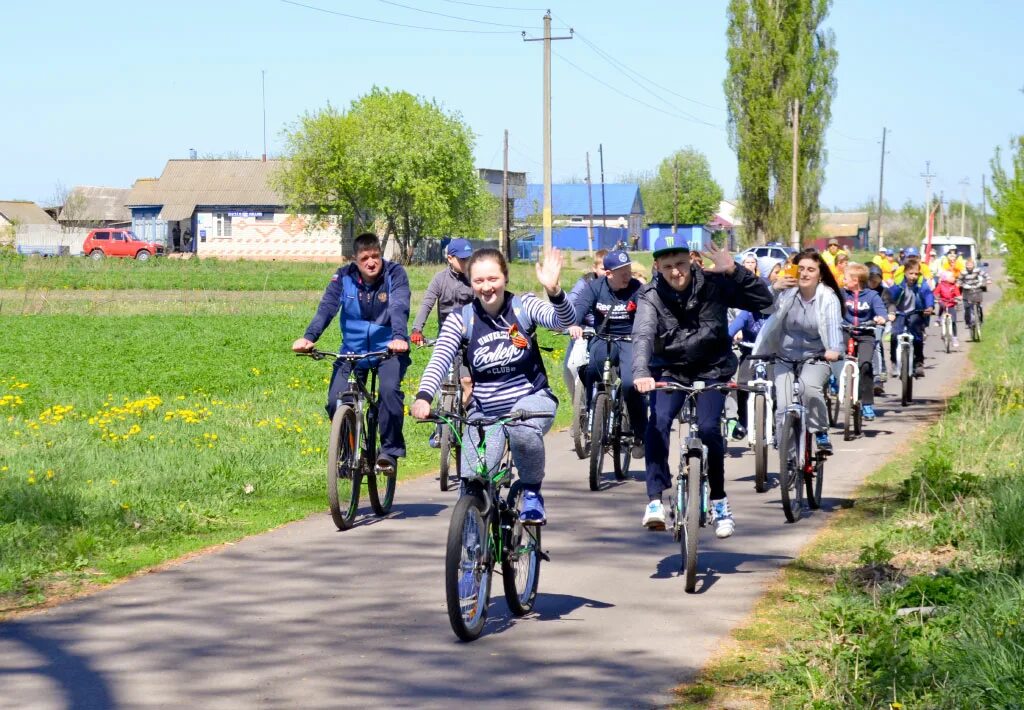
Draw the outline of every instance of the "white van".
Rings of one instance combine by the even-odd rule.
[[[949,247],[953,246],[957,247],[958,255],[966,259],[970,258],[976,260],[980,258],[978,247],[974,238],[970,237],[954,236],[933,236],[931,246],[936,252],[939,257],[944,256]],[[926,258],[927,240],[922,240],[920,253]]]

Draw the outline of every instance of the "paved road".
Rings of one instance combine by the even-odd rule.
[[[939,410],[964,369],[965,353],[936,354],[937,337],[931,337],[927,377],[917,383],[918,400],[905,411],[889,396],[880,402],[881,415],[864,438],[846,444],[835,436],[837,452],[827,468],[823,508],[794,524],[784,524],[777,491],[754,493],[750,456],[737,446],[727,462],[727,484],[739,527],[732,538],[720,542],[707,530],[701,539],[699,594],[685,595],[678,572],[680,556],[670,534],[648,532],[638,526],[646,496],[635,461],[632,479],[596,494],[587,491],[585,466],[572,454],[566,433],[551,435],[546,494],[550,522],[544,540],[553,560],[542,569],[536,612],[522,619],[512,618],[498,596],[484,637],[471,644],[457,643],[448,626],[443,588],[443,548],[453,495],[440,493],[432,476],[400,485],[394,514],[387,520],[368,519],[350,531],[338,533],[325,513],[52,609],[0,626],[0,707],[36,708],[189,707],[215,708],[448,707],[455,701],[487,702],[488,707],[652,707],[671,701],[670,688],[693,676],[728,631],[745,617],[766,586],[837,508],[851,504],[850,496],[862,478]]]

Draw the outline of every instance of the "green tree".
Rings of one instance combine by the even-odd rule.
[[[723,196],[722,188],[713,179],[706,155],[690,147],[678,151],[662,160],[656,172],[639,182],[648,223],[672,223],[676,204],[675,171],[678,166],[678,224],[706,224],[718,208]]]
[[[458,113],[445,113],[439,105],[408,93],[374,87],[370,93],[354,101],[348,111],[342,112],[331,107],[303,116],[295,127],[286,133],[285,163],[277,179],[293,213],[308,213],[314,211],[340,228],[350,220],[361,230],[373,226],[381,228],[385,249],[390,238],[395,238],[404,257],[424,238],[479,232],[482,228],[484,192],[472,161],[473,135]]]
[[[992,176],[992,185],[985,190],[993,209],[991,221],[999,239],[1008,246],[1007,271],[1017,284],[1024,284],[1024,135],[1017,137],[1011,141],[1010,169],[1005,168],[1001,148],[997,147],[991,162]]]
[[[730,144],[737,154],[740,196],[744,206],[744,226],[748,238],[764,239],[768,235],[777,236],[790,233],[792,173],[792,100],[800,100],[798,173],[797,228],[803,232],[816,217],[827,157],[823,139],[831,117],[831,102],[836,90],[835,70],[838,60],[833,31],[819,27],[827,16],[832,0],[729,0],[728,73],[723,86],[727,99]]]

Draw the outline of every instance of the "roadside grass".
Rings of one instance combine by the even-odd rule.
[[[870,477],[857,494],[854,507],[837,513],[824,531],[778,579],[747,621],[693,683],[678,689],[679,707],[866,708],[1019,708],[1024,694],[1024,487],[1020,455],[1024,448],[1024,378],[1018,365],[1024,352],[1024,335],[1017,326],[1024,315],[1023,303],[1007,301],[986,322],[986,340],[972,349],[976,373],[950,402],[945,415],[902,455]]]
[[[310,305],[298,314],[84,316],[1,316],[0,370],[0,615],[94,583],[104,583],[188,552],[264,530],[326,509],[324,486],[328,424],[322,408],[331,369],[326,363],[296,358],[287,348],[308,321]],[[401,478],[436,470],[438,454],[427,446],[428,427],[405,422],[408,456],[400,465]],[[567,424],[569,403],[559,374],[565,338],[540,330],[541,343],[554,349],[544,355],[552,386],[562,402],[557,423]],[[403,387],[409,403],[431,351],[416,349]],[[325,348],[338,347],[336,325],[320,341]],[[406,502],[399,487],[396,506]]]

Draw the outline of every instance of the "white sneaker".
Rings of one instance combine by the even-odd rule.
[[[716,501],[711,501],[716,535],[720,540],[731,536],[735,530],[735,523],[732,515],[729,509],[727,497]]]
[[[952,345],[955,349],[960,347],[960,345],[957,338],[955,336],[952,340]]]
[[[659,500],[653,500],[646,506],[642,521],[642,525],[651,530],[664,530],[666,525],[665,509],[663,503]]]

